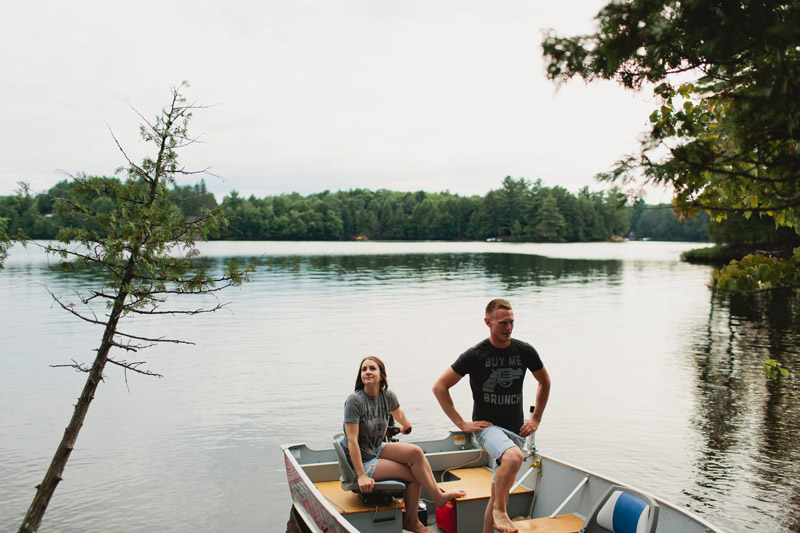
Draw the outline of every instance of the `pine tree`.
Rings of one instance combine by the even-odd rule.
[[[212,312],[224,306],[222,302],[210,308],[186,310],[167,308],[179,296],[215,293],[245,280],[248,270],[229,265],[226,272],[215,277],[208,274],[193,258],[199,254],[195,242],[217,235],[226,223],[219,210],[204,209],[198,217],[185,218],[175,207],[170,193],[177,177],[191,173],[179,166],[178,150],[194,142],[186,130],[193,111],[201,107],[187,102],[180,92],[187,84],[172,89],[172,99],[153,123],[145,120],[140,129],[141,137],[155,149],[155,156],[135,165],[119,147],[128,164],[119,170],[124,179],[76,175],[69,196],[55,200],[54,209],[66,217],[85,222],[79,226],[61,228],[55,243],[41,245],[48,254],[57,256],[71,268],[95,269],[100,287],[80,295],[82,306],[67,305],[56,295],[52,295],[56,303],[77,318],[102,327],[103,331],[94,361],[90,367],[74,362],[70,366],[87,373],[87,379],[68,426],[20,527],[19,532],[36,532],[62,475],[99,384],[109,363],[129,372],[153,376],[159,375],[145,369],[142,362],[130,362],[116,354],[133,353],[158,343],[189,343],[178,339],[144,337],[119,330],[120,321],[131,315],[171,316]],[[97,303],[105,304],[105,314],[96,310]]]

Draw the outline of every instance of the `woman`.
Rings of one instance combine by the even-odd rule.
[[[401,431],[406,434],[411,431],[411,425],[403,411],[399,407],[397,396],[388,387],[384,363],[375,356],[362,359],[355,385],[355,392],[349,395],[345,403],[344,428],[349,456],[357,476],[360,492],[370,493],[376,480],[401,479],[407,482],[404,496],[405,506],[407,510],[403,528],[409,531],[423,533],[431,531],[419,520],[416,512],[422,487],[431,496],[435,505],[440,508],[449,501],[465,495],[464,491],[455,491],[444,493],[438,488],[426,457],[417,445],[384,441],[390,413],[400,425]]]

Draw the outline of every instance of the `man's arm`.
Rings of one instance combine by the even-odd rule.
[[[462,377],[450,367],[445,371],[435,383],[432,390],[444,412],[457,427],[463,431],[469,433],[492,426],[491,423],[484,421],[466,422],[456,409],[449,391],[452,387],[460,381]]]
[[[543,367],[532,374],[538,383],[535,404],[535,411],[530,419],[526,419],[520,431],[520,436],[527,436],[534,432],[538,429],[543,414],[549,398],[550,388],[551,383],[549,375],[545,368]]]

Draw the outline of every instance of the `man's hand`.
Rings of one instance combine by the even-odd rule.
[[[492,426],[491,422],[483,421],[477,421],[471,422],[463,421],[458,427],[463,431],[467,433],[472,433],[476,431],[482,430]]]
[[[520,429],[520,436],[526,437],[534,433],[538,429],[540,421],[532,418],[530,419],[526,419],[523,425]]]

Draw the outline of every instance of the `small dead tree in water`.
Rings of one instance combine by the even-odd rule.
[[[89,374],[68,426],[20,527],[19,532],[37,531],[69,458],[107,364],[111,363],[129,371],[152,376],[159,375],[142,368],[142,362],[130,362],[114,356],[116,352],[132,353],[157,343],[190,343],[182,340],[140,336],[118,330],[120,320],[129,315],[176,315],[215,312],[226,305],[218,301],[213,307],[192,310],[162,309],[168,298],[186,295],[214,294],[230,285],[237,285],[246,279],[248,270],[230,264],[224,274],[213,277],[193,257],[199,254],[194,243],[217,235],[226,222],[219,210],[206,211],[198,218],[186,219],[172,204],[168,189],[178,176],[197,173],[185,171],[178,163],[177,150],[196,141],[188,136],[187,125],[193,111],[200,106],[187,103],[181,93],[186,84],[172,89],[172,99],[153,123],[144,119],[140,131],[145,142],[158,148],[154,159],[147,158],[139,165],[133,163],[120,146],[128,165],[118,170],[123,179],[79,175],[74,177],[75,186],[69,197],[56,200],[56,208],[62,214],[82,221],[79,227],[65,227],[59,230],[58,243],[43,245],[47,253],[60,257],[66,266],[96,269],[105,286],[79,296],[88,309],[95,302],[104,302],[106,311],[99,315],[65,303],[53,294],[58,305],[82,320],[103,327],[102,339],[91,367],[74,362],[68,366]]]

